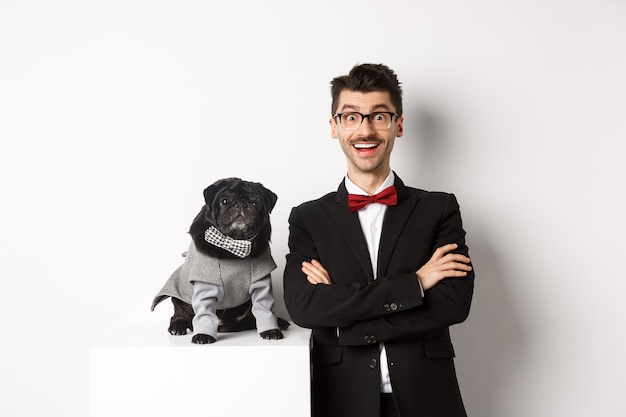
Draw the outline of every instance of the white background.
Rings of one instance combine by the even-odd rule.
[[[346,171],[342,153],[329,132],[330,80],[360,62],[383,62],[397,70],[405,92],[405,136],[397,141],[392,166],[408,185],[456,193],[460,202],[477,279],[471,318],[454,329],[458,373],[468,412],[475,417],[626,416],[623,376],[626,369],[624,239],[624,142],[626,138],[626,2],[619,0],[336,1],[34,1],[0,0],[0,192],[2,196],[0,231],[1,280],[0,416],[84,416],[89,413],[89,349],[111,332],[144,316],[162,321],[163,315],[148,312],[152,297],[179,262],[188,242],[187,227],[203,203],[202,189],[220,177],[235,176],[261,182],[280,196],[273,214],[273,253],[279,267],[274,276],[278,313],[284,313],[281,284],[289,211],[293,206],[335,189]]]

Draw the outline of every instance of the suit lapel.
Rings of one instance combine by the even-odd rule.
[[[395,184],[398,194],[398,204],[395,206],[389,206],[386,211],[383,225],[378,258],[377,276],[381,276],[385,275],[392,255],[399,237],[416,205],[419,199],[415,194],[409,195],[408,191],[400,178],[396,175],[395,180]]]
[[[344,183],[342,182],[337,192],[336,197],[334,202],[328,202],[328,208],[330,213],[337,225],[337,230],[341,231],[364,271],[369,281],[373,281],[373,274],[369,252],[367,246],[358,217],[357,213],[350,212],[347,201],[348,194]]]

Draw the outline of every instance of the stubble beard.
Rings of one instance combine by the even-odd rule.
[[[349,162],[357,171],[366,174],[377,173],[382,171],[386,174],[389,168],[389,161],[390,157],[389,152],[385,149],[380,149],[380,147],[385,146],[386,142],[375,138],[368,138],[366,139],[354,140],[345,145],[348,149],[344,149],[344,151]],[[378,143],[377,153],[369,157],[360,156],[354,149],[354,143],[358,143],[361,142]]]

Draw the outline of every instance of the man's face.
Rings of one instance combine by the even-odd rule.
[[[389,129],[374,128],[369,119],[365,118],[357,130],[346,130],[340,123],[338,118],[330,118],[331,136],[338,140],[348,162],[348,174],[353,178],[358,175],[371,174],[385,176],[389,173],[390,165],[390,158],[396,136],[401,137],[403,133],[403,118],[399,116],[392,119]],[[349,90],[342,90],[338,100],[337,113],[348,112],[358,112],[365,115],[375,112],[395,112],[396,110],[391,103],[388,92],[371,92],[365,93]]]

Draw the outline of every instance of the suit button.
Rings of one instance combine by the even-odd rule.
[[[371,343],[371,339],[369,335],[368,337],[367,334],[364,338],[364,339],[367,344],[370,344]]]
[[[396,311],[398,308],[398,307],[396,303],[392,303],[391,302],[390,307],[392,311]]]
[[[370,364],[369,362],[369,367],[373,369],[377,366],[377,360],[375,359],[371,359]]]
[[[384,304],[383,309],[384,307],[384,310],[388,312],[391,311],[391,308],[389,304]]]

